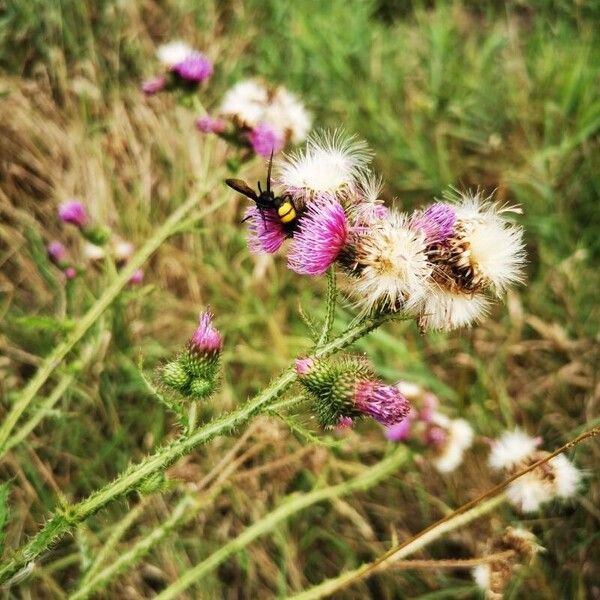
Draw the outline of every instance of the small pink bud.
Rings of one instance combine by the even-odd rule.
[[[63,272],[64,276],[69,280],[73,279],[76,277],[77,273],[76,269],[72,267],[67,267]]]
[[[213,316],[211,312],[206,311],[200,314],[200,323],[190,341],[190,346],[197,351],[217,353],[221,351],[222,347],[222,338],[220,332],[212,325]]]
[[[200,132],[207,133],[213,133],[218,134],[223,132],[226,126],[226,124],[224,120],[218,118],[214,118],[208,115],[200,117],[196,120],[196,127]]]
[[[313,369],[314,365],[314,360],[311,358],[304,358],[302,359],[296,359],[295,363],[295,367],[296,373],[300,376],[306,375]]]
[[[167,81],[164,76],[158,76],[145,81],[141,85],[141,89],[143,93],[149,96],[157,93],[161,91],[166,85]]]
[[[47,245],[47,252],[49,257],[52,262],[58,265],[65,262],[67,255],[67,251],[65,247],[61,242],[57,241],[53,241]]]
[[[132,275],[129,280],[129,284],[132,285],[138,285],[142,283],[144,278],[144,274],[143,270],[139,269],[132,274]]]
[[[83,204],[77,201],[68,201],[63,203],[59,206],[58,213],[59,217],[63,222],[72,224],[80,228],[86,225],[88,220],[87,213]]]

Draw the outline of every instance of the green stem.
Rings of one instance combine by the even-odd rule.
[[[157,596],[155,600],[170,600],[181,597],[182,593],[192,584],[208,574],[231,556],[244,548],[259,537],[270,532],[280,523],[295,514],[316,503],[337,498],[344,495],[369,488],[390,474],[408,459],[409,453],[405,446],[400,446],[391,455],[374,466],[366,467],[362,473],[350,480],[337,485],[325,487],[307,493],[295,494],[283,499],[277,508],[246,529],[237,537],[221,547],[199,564],[188,570],[178,579]]]
[[[335,311],[337,295],[335,268],[332,265],[327,272],[327,283],[326,308],[326,315],[322,331],[316,346],[319,347],[325,343],[328,342],[331,337],[335,315]]]
[[[132,276],[160,246],[168,237],[176,231],[181,221],[187,217],[198,204],[198,195],[204,193],[204,189],[198,194],[194,194],[175,210],[163,224],[130,259],[103,293],[83,316],[78,320],[76,325],[63,342],[56,346],[52,352],[46,357],[34,376],[25,387],[17,398],[0,426],[0,455],[4,452],[6,444],[11,432],[22,414],[27,408],[41,388],[68,353],[81,339],[127,284]],[[227,200],[225,199],[215,203],[202,212],[198,214],[198,219],[215,210]]]
[[[294,370],[290,366],[262,392],[236,410],[220,417],[191,433],[175,440],[126,470],[113,481],[80,502],[63,508],[28,542],[14,552],[12,556],[0,566],[0,583],[7,581],[33,561],[45,550],[68,532],[112,501],[138,486],[146,479],[156,473],[162,472],[182,456],[188,454],[198,446],[207,442],[217,436],[234,430],[244,424],[279,398],[292,384],[296,378]],[[381,315],[374,318],[368,318],[355,325],[315,352],[315,357],[324,357],[343,349],[388,320],[393,319],[396,315]]]

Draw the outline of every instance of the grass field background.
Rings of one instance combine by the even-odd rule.
[[[480,327],[451,334],[419,334],[413,323],[387,325],[356,345],[371,357],[383,378],[419,382],[436,392],[449,413],[469,419],[479,435],[492,437],[517,424],[555,448],[600,419],[598,369],[600,221],[600,8],[592,2],[423,2],[350,0],[145,1],[8,0],[0,8],[0,417],[46,355],[88,308],[113,275],[99,266],[76,280],[68,292],[44,254],[47,241],[68,238],[77,254],[78,237],[56,221],[56,205],[69,196],[84,199],[94,217],[139,246],[228,154],[224,143],[200,136],[194,127],[194,113],[167,95],[144,98],[138,83],[156,71],[155,48],[160,43],[179,37],[204,50],[215,61],[215,75],[199,98],[207,108],[215,107],[227,87],[242,77],[258,75],[298,92],[313,113],[316,125],[355,132],[371,144],[388,203],[408,209],[440,196],[449,187],[479,187],[523,208],[528,254],[527,285],[512,293]],[[193,330],[198,312],[209,303],[225,339],[222,387],[201,417],[207,419],[244,401],[311,344],[297,307],[322,317],[324,280],[296,277],[280,259],[257,259],[248,253],[240,220],[243,203],[220,184],[198,202],[231,198],[201,223],[166,241],[146,266],[145,286],[124,291],[51,380],[75,373],[74,381],[42,423],[0,462],[0,477],[10,482],[10,516],[5,543],[7,552],[36,530],[61,501],[82,498],[176,433],[172,418],[151,396],[138,371],[140,354],[147,372],[176,353]],[[264,598],[298,591],[382,553],[393,537],[404,538],[498,482],[485,467],[486,446],[479,441],[457,474],[441,478],[426,461],[416,461],[366,493],[309,508],[229,560],[189,592],[189,597]],[[386,451],[381,428],[365,422],[334,448],[307,442],[278,420],[260,417],[240,444],[247,457],[205,509],[110,584],[99,598],[148,598],[275,506],[284,494],[346,479]],[[600,593],[600,487],[598,479],[599,444],[594,442],[578,447],[572,458],[587,473],[580,497],[523,520],[507,506],[426,549],[425,558],[477,556],[478,544],[509,523],[525,522],[547,551],[511,583],[508,598],[588,598]],[[77,589],[86,567],[133,508],[136,517],[109,552],[108,563],[169,518],[184,483],[198,486],[243,434],[230,438],[220,438],[177,463],[168,473],[177,482],[164,492],[115,502],[55,547],[27,580],[0,598],[62,598]],[[478,594],[465,571],[389,571],[340,594],[343,598],[476,598]],[[352,320],[353,311],[345,307],[337,316],[336,331]],[[264,177],[264,166],[255,161],[247,179]]]

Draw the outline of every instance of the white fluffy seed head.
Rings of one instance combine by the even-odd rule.
[[[410,310],[415,308],[422,300],[428,288],[428,279],[431,273],[431,266],[427,260],[424,234],[419,231],[415,231],[410,228],[405,216],[396,212],[391,212],[386,218],[376,222],[364,233],[357,236],[353,250],[354,263],[351,270],[353,276],[349,283],[349,291],[357,300],[357,306],[368,312],[375,308],[382,310]]]
[[[187,59],[194,51],[188,44],[180,40],[175,40],[158,47],[157,52],[158,60],[167,67],[171,68]]]
[[[327,193],[340,199],[355,189],[359,178],[370,160],[371,154],[365,142],[358,140],[353,136],[349,137],[339,130],[332,132],[326,132],[310,136],[304,149],[286,155],[278,162],[276,180],[289,193],[298,198],[309,200],[316,195]]]
[[[222,115],[228,117],[235,119],[245,126],[252,128],[259,124],[263,119],[265,111],[269,101],[269,92],[267,88],[261,81],[254,79],[249,79],[240,81],[230,88],[225,94],[218,112]]]
[[[567,498],[573,496],[577,491],[581,482],[582,476],[581,472],[570,462],[566,456],[560,454],[551,460],[550,463],[554,473],[554,483],[556,495],[562,498]]]
[[[263,115],[263,121],[268,123],[288,135],[291,142],[297,144],[303,142],[307,137],[312,125],[312,118],[299,98],[284,87],[280,86],[275,91]]]
[[[464,456],[464,452],[472,445],[473,439],[473,430],[469,423],[463,419],[451,419],[446,426],[447,439],[433,462],[436,469],[442,473],[449,473],[454,471],[462,463]]]
[[[419,319],[420,329],[449,330],[471,325],[483,319],[488,313],[490,302],[486,296],[480,293],[472,294],[465,294],[447,289],[435,284],[431,284],[420,306]]]
[[[472,571],[472,575],[476,585],[482,590],[486,592],[490,591],[491,569],[489,563],[486,563],[475,566]]]
[[[490,466],[494,469],[511,469],[532,455],[541,441],[537,438],[532,438],[522,431],[518,429],[504,432],[492,445],[488,461]]]
[[[525,261],[525,253],[522,228],[508,221],[505,217],[506,213],[518,210],[513,208],[502,208],[488,199],[483,198],[480,193],[464,193],[455,207],[457,219],[455,229],[460,232],[461,239],[465,244],[469,262],[476,275],[486,284],[491,286],[499,296],[510,286],[524,281],[523,269]]]
[[[549,480],[542,478],[537,469],[522,476],[511,483],[507,488],[506,492],[509,502],[518,509],[526,513],[538,511],[541,505],[551,500],[555,494],[553,489],[553,485]]]

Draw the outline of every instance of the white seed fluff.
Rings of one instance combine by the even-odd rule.
[[[158,60],[167,67],[171,68],[187,59],[194,51],[188,44],[180,40],[175,40],[158,47],[157,52]]]
[[[421,305],[419,322],[423,329],[446,330],[451,330],[476,323],[486,316],[490,305],[490,300],[482,294],[466,294],[453,292],[434,284],[429,287]]]
[[[490,466],[494,469],[509,469],[514,467],[533,454],[541,440],[529,436],[521,430],[517,429],[513,431],[506,431],[492,445],[488,461]]]

